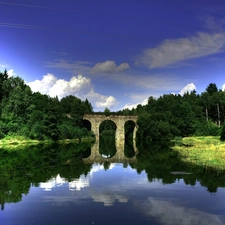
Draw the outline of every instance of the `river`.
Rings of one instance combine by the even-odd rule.
[[[1,206],[0,219],[2,225],[25,225],[32,224],[45,225],[50,224],[59,225],[63,224],[92,225],[118,225],[122,224],[143,225],[215,225],[225,224],[225,172],[211,171],[192,165],[186,165],[166,146],[160,145],[148,146],[140,146],[138,150],[129,145],[125,146],[125,151],[116,149],[113,144],[109,148],[103,143],[95,145],[76,144],[58,145],[41,145],[21,148],[8,151],[4,149],[0,149],[0,202]],[[93,155],[94,150],[99,146],[99,150]],[[100,152],[103,157],[99,158]]]

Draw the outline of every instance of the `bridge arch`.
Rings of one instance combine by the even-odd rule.
[[[124,131],[125,123],[128,121],[133,121],[136,125],[137,118],[139,117],[135,116],[131,116],[113,115],[108,115],[110,116],[103,115],[87,114],[85,115],[84,115],[83,119],[86,120],[90,121],[91,125],[91,128],[92,132],[96,135],[96,139],[100,140],[99,139],[99,128],[101,123],[106,120],[110,120],[114,122],[115,123],[117,127],[115,136],[116,140],[116,141],[121,140],[121,141],[125,139],[125,129]],[[133,139],[135,139],[136,136],[137,126],[134,127],[133,135]]]

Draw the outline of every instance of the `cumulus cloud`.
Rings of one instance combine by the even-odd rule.
[[[14,76],[15,78],[16,74],[13,69],[11,69],[7,71],[9,77],[13,77]]]
[[[103,108],[103,109],[107,107],[107,108],[111,108],[112,106],[116,106],[118,103],[116,99],[114,99],[116,98],[112,96],[108,96],[100,95],[101,94],[94,92],[92,89],[86,96],[91,102],[95,102],[96,109],[97,108]]]
[[[130,109],[130,110],[137,107],[139,104],[143,105],[147,105],[148,101],[148,98],[144,99],[142,102],[134,103],[136,104],[128,103],[122,108],[122,110],[125,109]]]
[[[112,96],[105,96],[95,92],[90,78],[87,78],[81,75],[70,77],[72,78],[68,81],[64,79],[59,79],[55,76],[52,74],[47,73],[49,74],[45,75],[44,75],[42,79],[33,81],[34,82],[27,83],[31,88],[33,92],[39,92],[43,94],[46,94],[52,97],[58,96],[59,100],[66,96],[71,95],[73,95],[83,100],[87,98],[92,104],[95,108],[102,109],[106,108],[104,107],[110,108],[115,105],[117,104],[117,103],[116,99]]]
[[[16,77],[17,76],[13,69],[8,69],[10,66],[8,64],[4,63],[0,63],[0,72],[3,72],[6,68],[9,77],[13,77],[12,76]]]
[[[223,84],[222,89],[224,92],[225,90],[225,84]]]
[[[58,79],[52,74],[47,73],[49,74],[45,75],[44,75],[42,80],[36,80],[32,82],[28,83],[28,84],[34,92],[38,91],[44,94],[47,94],[52,97],[58,96],[59,98],[60,99],[68,95],[76,95],[87,94],[89,90],[91,87],[91,83],[90,79],[82,76],[83,75],[74,76],[68,81],[67,81],[63,79]]]
[[[164,41],[162,44],[155,48],[149,48],[144,50],[141,55],[137,57],[136,64],[144,65],[150,68],[157,68],[164,67],[170,65],[189,59],[201,57],[217,53],[221,51],[221,47],[225,44],[225,33],[219,33],[209,34],[200,32],[195,36],[188,38],[169,39]]]
[[[191,84],[188,84],[181,90],[179,94],[182,95],[183,95],[188,92],[190,93],[192,91],[196,90],[196,87],[193,83],[189,83]]]
[[[129,65],[128,63],[123,63],[118,66],[117,66],[115,62],[110,60],[108,60],[104,62],[100,62],[95,65],[92,69],[91,72],[94,73],[109,73],[120,72],[131,67]]]

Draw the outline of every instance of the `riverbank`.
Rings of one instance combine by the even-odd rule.
[[[26,138],[22,136],[16,136],[14,137],[7,137],[3,139],[0,140],[0,148],[7,148],[14,149],[20,146],[20,147],[24,145],[25,146],[43,144],[50,144],[55,142],[61,144],[73,143],[86,142],[90,142],[94,141],[94,138],[90,137],[84,137],[80,139],[68,139],[55,141],[49,140],[34,140]]]
[[[220,141],[220,137],[206,136],[208,137],[186,137],[182,139],[176,140],[175,141],[175,145],[176,146],[172,147],[173,151],[177,152],[183,162],[193,164],[206,167],[206,169],[225,170],[225,142]]]

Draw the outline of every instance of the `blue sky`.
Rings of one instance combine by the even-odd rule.
[[[10,75],[19,76],[25,80],[27,84],[31,86],[32,90],[61,98],[71,94],[83,99],[87,98],[92,104],[95,111],[101,111],[108,107],[113,112],[128,107],[133,107],[137,104],[145,104],[149,96],[159,97],[160,95],[173,93],[182,94],[186,91],[196,90],[198,94],[204,92],[209,83],[216,83],[219,89],[225,89],[225,0],[192,0],[188,1],[180,0],[98,0],[5,0],[0,2],[0,70],[8,69]]]

